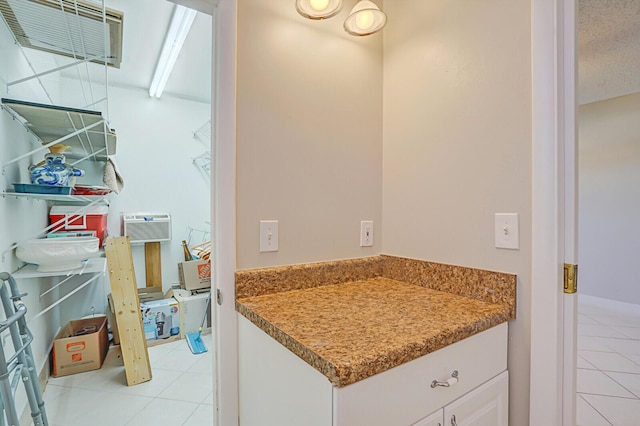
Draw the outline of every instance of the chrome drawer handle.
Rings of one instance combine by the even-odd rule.
[[[431,383],[431,388],[442,387],[450,387],[457,383],[459,379],[459,374],[457,370],[455,370],[451,375],[451,376],[448,380],[444,381],[440,381],[434,380]]]

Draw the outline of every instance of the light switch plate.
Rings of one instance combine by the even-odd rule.
[[[261,220],[260,223],[260,252],[271,252],[278,251],[278,220]]]
[[[361,221],[360,240],[360,247],[369,247],[373,246],[373,225],[374,225],[373,221]]]
[[[507,249],[519,250],[519,215],[516,213],[495,213],[495,247]]]

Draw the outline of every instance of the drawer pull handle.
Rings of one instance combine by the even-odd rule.
[[[440,382],[441,381],[433,380],[431,384],[431,388],[442,387],[450,387],[454,385],[459,381],[458,377],[459,373],[456,369],[451,375],[451,376],[448,380]]]
[[[451,420],[451,424],[452,426],[456,426],[458,425],[457,423],[456,416],[454,415],[452,415]]]

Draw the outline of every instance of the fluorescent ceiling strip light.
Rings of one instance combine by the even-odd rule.
[[[150,96],[160,98],[187,36],[194,20],[197,12],[193,10],[180,5],[176,5],[172,18],[154,74],[149,90]]]

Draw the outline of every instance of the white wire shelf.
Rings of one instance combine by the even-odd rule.
[[[37,265],[31,264],[27,264],[13,273],[12,275],[16,278],[20,278],[24,279],[29,278],[38,278],[60,276],[71,276],[89,274],[102,273],[106,273],[106,259],[103,257],[94,257],[85,261],[83,267],[67,271],[49,272],[41,272],[37,271]]]
[[[2,197],[11,197],[31,199],[53,201],[59,202],[90,203],[95,204],[100,201],[103,200],[105,204],[109,204],[108,199],[106,195],[68,195],[48,194],[28,193],[6,192],[2,192]]]

